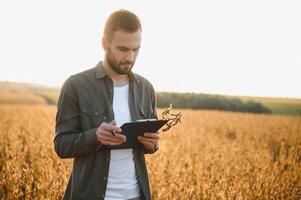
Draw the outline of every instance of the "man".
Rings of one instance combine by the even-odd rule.
[[[102,40],[102,46],[105,52],[105,58],[96,67],[69,77],[63,85],[58,102],[58,108],[56,118],[56,136],[54,140],[55,151],[60,158],[74,158],[73,169],[63,199],[70,199],[74,200],[81,199],[89,200],[98,199],[111,199],[115,200],[124,199],[151,199],[149,183],[144,153],[154,153],[158,148],[159,133],[145,133],[137,139],[143,144],[143,148],[121,149],[112,150],[109,148],[126,142],[126,137],[120,133],[120,127],[123,123],[140,119],[157,118],[156,109],[155,93],[151,84],[144,78],[131,71],[139,52],[141,40],[141,25],[137,16],[126,10],[120,10],[111,14],[106,23]]]

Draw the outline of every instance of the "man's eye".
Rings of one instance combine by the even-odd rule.
[[[119,50],[124,52],[128,50],[129,49],[123,48],[119,48]]]

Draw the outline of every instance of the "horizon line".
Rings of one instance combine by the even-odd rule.
[[[301,96],[262,96],[258,95],[242,94],[218,93],[214,92],[202,91],[204,92],[198,91],[181,91],[167,90],[169,91],[163,90],[154,90],[157,92],[175,93],[179,93],[183,94],[187,93],[196,94],[201,94],[218,95],[222,96],[239,97],[246,97],[265,98],[275,98],[290,99],[294,99],[301,100]],[[54,89],[59,89],[60,91],[61,86],[54,85],[50,85],[45,83],[31,82],[22,82],[6,80],[0,80],[0,83],[22,84],[32,85],[38,87],[38,86],[43,87]]]

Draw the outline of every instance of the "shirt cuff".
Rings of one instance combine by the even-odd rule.
[[[96,146],[100,143],[97,140],[96,132],[97,128],[93,128],[95,129],[91,129],[87,131],[85,131],[86,144],[90,146]]]

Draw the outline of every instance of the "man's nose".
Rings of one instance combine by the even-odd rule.
[[[135,60],[134,56],[134,52],[135,51],[132,50],[128,51],[127,56],[127,58],[126,58],[128,62],[134,62],[134,58]]]

